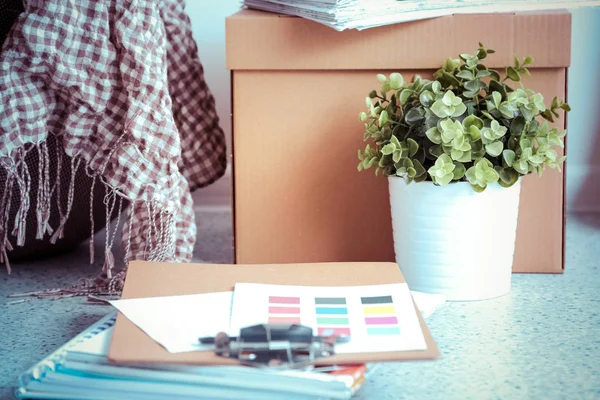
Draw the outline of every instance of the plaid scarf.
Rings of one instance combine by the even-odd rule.
[[[126,261],[134,259],[185,262],[191,260],[196,231],[190,191],[209,185],[222,176],[226,167],[225,139],[216,114],[214,99],[205,81],[183,0],[139,0],[134,2],[121,0],[32,0],[27,2],[8,33],[0,55],[0,167],[7,179],[0,184],[0,260],[9,268],[10,250],[16,246],[25,246],[34,234],[26,231],[26,217],[32,213],[36,214],[36,239],[48,237],[53,243],[61,239],[72,209],[76,173],[83,171],[93,179],[93,184],[106,186],[106,196],[95,200],[90,193],[90,203],[104,201],[109,226],[112,215],[119,215],[125,204],[129,205],[121,235]],[[115,262],[112,253],[112,241],[107,228],[103,276],[110,279]],[[30,171],[24,159],[32,152],[37,152],[40,167]],[[61,215],[55,227],[49,224],[52,204],[56,204]],[[48,150],[48,137],[55,138],[61,151],[54,153]],[[60,182],[60,169],[70,167],[70,182]],[[50,180],[48,170],[51,165],[58,165],[57,179]],[[61,184],[68,188],[60,194]]]

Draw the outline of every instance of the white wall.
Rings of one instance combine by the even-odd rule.
[[[589,210],[600,211],[600,72],[600,14],[600,7],[572,10],[572,56],[569,74],[568,101],[573,108],[568,117],[567,208],[572,211]],[[229,73],[225,66],[225,18],[240,9],[241,0],[222,0],[218,1],[196,0],[188,0],[187,11],[190,16],[201,59],[205,68],[207,82],[216,98],[217,109],[221,119],[222,126],[227,134],[229,150],[231,151],[230,102],[230,88]],[[230,175],[208,188],[194,193],[196,204],[213,204],[217,203],[229,205]]]
[[[568,78],[568,101],[572,108],[568,116],[567,153],[567,208],[572,211],[600,211],[600,43],[600,7],[572,10],[572,55]]]
[[[217,111],[220,118],[221,126],[225,132],[227,138],[228,154],[231,161],[230,72],[226,69],[225,36],[225,18],[239,10],[241,6],[241,0],[221,0],[217,1],[199,0],[187,0],[186,11],[191,19],[194,38],[198,46],[199,56],[204,68],[206,81],[215,98]],[[193,195],[195,204],[199,206],[210,205],[230,205],[231,187],[231,173],[229,169],[225,176],[214,184],[206,188],[196,191]]]

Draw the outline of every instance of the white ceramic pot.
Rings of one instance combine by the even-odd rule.
[[[411,183],[407,185],[402,178],[389,177],[389,185],[396,260],[411,290],[445,295],[448,300],[461,301],[489,299],[507,294],[510,290],[519,204],[521,180],[508,189],[496,184],[490,185],[481,193],[476,193],[467,182],[455,182],[443,187],[435,186],[431,182]]]

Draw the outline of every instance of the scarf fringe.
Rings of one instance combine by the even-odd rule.
[[[12,273],[8,255],[13,248],[9,236],[11,217],[10,213],[14,200],[19,200],[19,207],[14,218],[11,234],[16,237],[16,246],[25,246],[27,216],[30,209],[31,199],[35,199],[36,231],[35,239],[41,240],[48,234],[52,244],[63,238],[66,224],[72,210],[74,196],[76,175],[82,163],[88,176],[93,179],[90,194],[90,219],[91,229],[89,242],[90,264],[94,264],[94,219],[93,210],[95,181],[102,176],[94,173],[80,156],[71,157],[71,169],[70,180],[65,199],[61,194],[61,172],[63,165],[64,152],[59,150],[56,155],[57,173],[55,181],[51,184],[50,179],[50,155],[47,143],[43,142],[35,146],[38,154],[38,184],[34,198],[32,194],[31,175],[25,157],[33,147],[21,150],[9,161],[10,165],[2,164],[8,173],[4,191],[0,199],[0,265],[5,264],[8,274]],[[56,296],[59,291],[64,295],[98,295],[104,293],[117,294],[121,289],[128,261],[138,257],[150,261],[167,261],[175,258],[175,221],[173,213],[163,210],[152,201],[132,200],[100,179],[106,190],[104,201],[106,208],[106,239],[104,247],[105,256],[102,271],[98,278],[86,281],[68,289],[55,289],[29,294],[39,297]],[[138,203],[144,204],[148,211],[146,247],[142,255],[131,250],[133,210]],[[127,234],[123,236],[125,248],[124,270],[113,276],[116,261],[113,252],[114,241],[117,236],[124,200],[130,201],[129,226]],[[60,218],[57,228],[50,227],[51,206],[54,200],[58,208]],[[111,220],[115,207],[118,211],[115,223]],[[13,191],[14,187],[18,188],[18,193]]]

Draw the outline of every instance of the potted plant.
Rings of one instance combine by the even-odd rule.
[[[382,88],[370,92],[366,100],[367,112],[361,112],[359,118],[365,125],[364,140],[368,142],[365,148],[358,151],[358,171],[374,169],[376,174],[388,177],[396,259],[411,289],[432,293],[445,294],[449,300],[470,300],[491,298],[509,293],[510,287],[522,176],[535,173],[541,176],[546,166],[558,170],[566,157],[558,157],[555,147],[564,147],[563,139],[566,133],[550,127],[548,123],[559,117],[559,110],[570,111],[569,105],[555,97],[547,108],[543,96],[525,87],[522,81],[523,75],[530,75],[528,68],[534,61],[532,57],[525,57],[522,61],[515,57],[514,65],[505,67],[503,79],[498,71],[487,68],[483,61],[493,51],[480,44],[474,55],[461,54],[458,59],[447,59],[430,81],[416,74],[411,82],[406,82],[401,74],[377,75]]]

